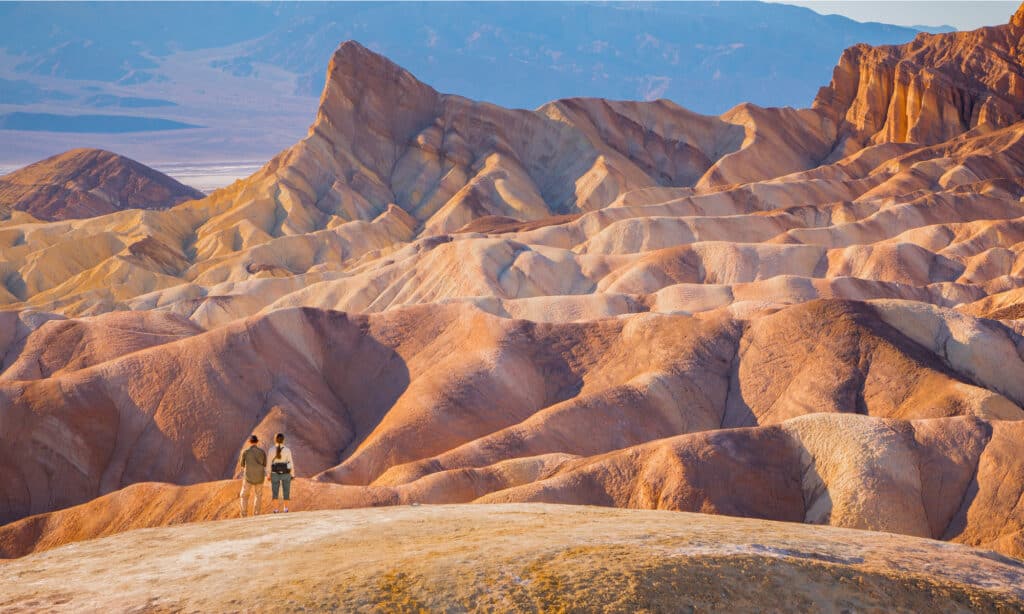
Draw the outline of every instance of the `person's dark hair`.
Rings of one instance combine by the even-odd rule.
[[[249,439],[249,442],[252,444],[258,443],[259,439],[258,439],[257,435],[253,434]]]
[[[275,461],[281,458],[283,448],[283,444],[285,437],[283,433],[277,433],[275,437],[276,447],[276,452]]]

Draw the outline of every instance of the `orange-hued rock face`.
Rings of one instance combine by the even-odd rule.
[[[75,149],[47,159],[0,177],[0,208],[25,212],[40,220],[61,220],[92,217],[126,209],[166,209],[182,202],[203,197],[202,193],[135,161],[110,152],[92,149]]]
[[[246,180],[169,210],[136,209],[48,223],[17,210],[0,223],[0,477],[0,552],[9,557],[128,529],[230,517],[235,511],[237,456],[247,435],[286,432],[299,469],[298,502],[319,509],[422,503],[566,503],[710,513],[883,531],[955,541],[1024,558],[1024,306],[1024,98],[1016,49],[1024,29],[1019,13],[1008,26],[920,38],[903,47],[850,48],[811,109],[766,109],[743,104],[718,117],[696,115],[667,101],[558,100],[532,111],[506,109],[438,92],[392,62],[352,41],[342,44],[332,58],[320,108],[308,135]]]
[[[1019,10],[1007,25],[945,34],[919,34],[912,42],[898,46],[871,47],[863,44],[846,49],[835,69],[831,84],[819,91],[813,106],[839,124],[841,137],[836,154],[844,155],[864,145],[882,143],[909,143],[932,144],[951,139],[969,130],[1001,128],[1011,125],[1024,117],[1024,71],[1022,67],[1024,26]]]

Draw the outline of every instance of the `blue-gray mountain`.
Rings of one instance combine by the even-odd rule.
[[[819,15],[804,8],[755,2],[689,3],[539,3],[526,6],[512,3],[202,3],[70,3],[11,3],[0,7],[0,46],[5,52],[0,68],[30,82],[37,77],[64,78],[63,94],[80,94],[85,81],[125,86],[162,80],[168,61],[178,55],[214,49],[223,51],[206,64],[239,76],[258,76],[276,67],[294,74],[296,93],[316,97],[322,90],[326,59],[341,40],[356,39],[405,66],[439,89],[507,106],[533,108],[556,98],[584,95],[618,99],[668,98],[694,111],[718,114],[745,100],[767,106],[807,106],[844,48],[859,42],[875,45],[908,42],[917,32],[913,29]],[[88,105],[96,93],[80,98]]]

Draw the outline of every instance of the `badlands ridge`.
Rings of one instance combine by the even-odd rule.
[[[302,472],[295,492],[306,509],[428,503],[563,503],[698,512],[873,530],[952,541],[1024,558],[1024,68],[1024,11],[1005,26],[919,37],[905,46],[849,49],[809,109],[766,109],[744,103],[719,117],[700,116],[666,101],[559,100],[533,111],[511,110],[438,93],[393,63],[353,42],[343,43],[332,58],[320,108],[307,137],[251,177],[205,197],[172,206],[156,176],[133,193],[158,197],[120,210],[15,205],[4,191],[16,173],[0,179],[0,280],[0,523],[0,556],[13,557],[123,530],[232,516],[235,462],[245,435],[287,432]],[[89,168],[76,152],[49,179],[58,188]],[[802,528],[840,543],[851,533]],[[117,541],[78,546],[99,552]],[[198,534],[220,524],[180,528]]]

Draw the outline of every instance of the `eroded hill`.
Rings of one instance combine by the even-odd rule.
[[[135,161],[110,152],[92,149],[75,149],[47,159],[0,177],[0,207],[5,208],[8,218],[13,211],[25,212],[34,218],[48,221],[94,217],[126,209],[166,209],[185,201],[202,198],[202,193]]]

